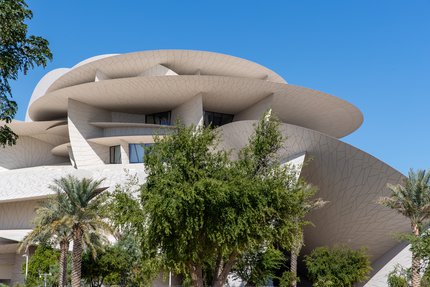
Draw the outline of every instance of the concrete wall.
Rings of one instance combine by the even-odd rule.
[[[103,135],[103,129],[94,126],[89,123],[94,122],[107,122],[111,121],[111,113],[105,110],[88,105],[75,100],[69,99],[68,106],[68,124],[70,140],[74,159],[77,167],[80,168],[88,166],[99,165],[109,162],[109,147],[104,146],[97,144],[88,142],[87,138],[102,137]]]
[[[179,106],[172,111],[172,124],[174,124],[178,121],[187,126],[191,125],[195,125],[195,126],[203,124],[203,105],[202,96],[203,95],[199,94],[194,97],[188,101]]]
[[[113,122],[117,122],[136,123],[145,123],[145,115],[143,114],[135,114],[116,112],[111,112],[112,123]]]
[[[171,76],[178,75],[177,73],[166,67],[162,65],[158,64],[154,66],[147,69],[138,75],[141,76]]]
[[[31,222],[35,215],[35,210],[38,204],[38,200],[29,200],[27,201],[20,201],[12,202],[0,203],[0,230],[11,229],[29,229],[33,226]]]
[[[0,148],[0,171],[14,169],[37,166],[48,165],[52,165],[60,163],[68,162],[67,158],[55,156],[50,152],[54,146],[42,141],[29,136],[20,136],[16,145],[5,148]]]
[[[263,114],[269,109],[272,107],[272,104],[274,96],[273,95],[269,95],[269,96],[263,99],[235,115],[234,120],[234,121],[249,120],[256,120],[260,119]]]
[[[15,254],[13,253],[9,253],[7,254],[0,254],[0,279],[3,280],[8,280],[12,279],[12,276],[14,272],[15,262]]]

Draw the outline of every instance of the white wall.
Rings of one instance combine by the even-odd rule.
[[[14,169],[45,165],[52,165],[60,163],[68,162],[67,158],[55,156],[50,152],[54,147],[54,146],[40,140],[27,136],[20,136],[15,146],[8,146],[4,148],[0,148],[0,171]]]
[[[145,115],[143,114],[135,114],[116,112],[112,112],[111,114],[112,118],[112,122],[117,122],[136,123],[145,123]]]
[[[88,105],[75,100],[69,99],[68,104],[68,127],[73,157],[78,168],[95,165],[100,165],[109,162],[109,147],[104,146],[93,143],[87,141],[88,138],[101,137],[103,136],[103,129],[94,126],[89,123],[94,122],[111,122],[111,113],[105,110]]]
[[[202,95],[198,94],[188,101],[177,107],[172,111],[172,124],[175,124],[179,120],[183,124],[187,126],[194,124],[195,126],[203,124],[203,104]]]
[[[259,120],[262,115],[270,108],[272,107],[273,98],[273,94],[272,94],[249,107],[235,115],[234,120],[234,121],[249,120]]]
[[[0,203],[0,230],[11,229],[31,229],[33,225],[31,223],[35,215],[35,210],[37,206],[38,202],[37,200],[31,200],[27,201],[22,201],[12,202]],[[30,189],[31,187],[26,186]]]

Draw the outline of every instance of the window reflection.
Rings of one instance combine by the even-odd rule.
[[[111,146],[110,149],[110,164],[121,164],[121,153],[120,146],[118,145],[116,146]]]
[[[129,144],[129,162],[132,163],[143,163],[144,161],[144,159],[145,149],[154,144]]]
[[[210,125],[214,128],[227,124],[232,122],[233,120],[234,115],[232,114],[217,113],[217,112],[204,111],[204,123],[205,127],[206,127]]]
[[[167,125],[171,125],[171,112],[169,111],[165,112],[163,112],[151,114],[146,115],[146,123],[150,124]]]

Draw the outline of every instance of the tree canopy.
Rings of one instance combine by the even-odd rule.
[[[31,19],[33,14],[24,0],[0,0],[0,99],[0,124],[5,121],[6,125],[0,125],[0,146],[11,145],[16,144],[17,136],[7,125],[13,119],[17,111],[17,103],[12,100],[12,93],[9,80],[17,80],[21,72],[25,74],[36,66],[41,66],[45,67],[48,61],[52,59],[52,54],[48,46],[48,41],[40,36],[28,35],[27,31],[28,27],[26,21]]]
[[[421,257],[426,245],[427,235],[422,233],[430,218],[430,172],[425,170],[417,170],[419,171],[410,170],[407,178],[405,178],[401,184],[395,185],[388,185],[391,192],[390,197],[383,197],[379,199],[379,203],[396,211],[410,220],[412,233],[405,237],[409,241],[412,243],[412,265],[411,269],[412,277],[412,287],[419,287],[421,283],[421,273],[420,271],[422,262]]]
[[[168,137],[156,137],[154,145],[147,149],[144,160],[148,178],[138,194],[116,193],[116,218],[130,226],[143,240],[143,255],[149,258],[160,258],[165,268],[179,271],[193,286],[202,286],[206,284],[213,286],[222,286],[237,262],[252,251],[265,250],[276,242],[278,245],[288,247],[295,233],[297,216],[302,213],[302,203],[305,198],[303,189],[297,183],[296,172],[287,164],[282,164],[279,155],[285,140],[279,130],[279,123],[273,116],[267,115],[256,124],[254,134],[249,138],[249,143],[236,154],[218,148],[219,135],[215,129],[201,127],[179,127],[177,132]]]
[[[26,280],[25,285],[30,287],[35,286],[42,286],[44,283],[44,278],[43,274],[50,274],[46,276],[48,286],[58,286],[57,277],[59,276],[58,259],[60,256],[59,252],[53,249],[51,246],[41,245],[36,248],[35,252],[31,256],[28,263],[28,275]],[[26,268],[25,263],[21,267],[24,274]]]
[[[367,254],[366,249],[353,250],[345,246],[336,246],[332,248],[324,247],[315,248],[309,255],[305,256],[305,261],[309,277],[316,287],[352,287],[355,283],[364,281],[367,277],[372,269],[370,265],[369,255]]]
[[[71,233],[69,227],[64,223],[65,211],[61,207],[61,203],[67,199],[64,193],[58,193],[49,197],[40,203],[40,205],[36,210],[36,215],[33,221],[34,228],[24,239],[20,244],[20,250],[27,248],[32,245],[39,244],[53,246],[59,245],[60,248],[58,286],[61,287],[65,286],[67,282],[67,258],[70,239],[71,241]]]

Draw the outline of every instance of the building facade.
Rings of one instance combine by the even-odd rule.
[[[253,124],[269,109],[282,121],[281,130],[287,138],[282,156],[284,160],[299,163],[311,159],[301,170],[301,177],[319,188],[318,196],[330,202],[325,207],[312,213],[308,218],[316,225],[305,230],[306,243],[303,253],[323,245],[346,244],[354,248],[367,247],[374,265],[374,275],[365,286],[384,286],[386,274],[394,263],[407,257],[405,246],[400,246],[392,236],[393,232],[408,231],[409,223],[394,212],[375,203],[378,198],[388,194],[387,183],[396,184],[403,180],[403,175],[378,159],[339,140],[359,128],[363,120],[361,112],[352,104],[323,92],[289,84],[278,74],[256,63],[235,57],[211,52],[180,50],[156,50],[117,55],[103,55],[88,59],[72,67],[53,70],[44,76],[35,88],[30,101],[25,122],[14,121],[10,126],[20,136],[17,145],[0,149],[0,282],[13,283],[23,279],[21,266],[25,258],[17,252],[17,243],[31,230],[34,211],[39,201],[52,193],[49,186],[53,179],[69,174],[81,177],[106,178],[105,185],[113,187],[124,182],[129,174],[136,174],[142,182],[146,179],[143,159],[144,145],[152,144],[154,135],[167,135],[174,131],[174,125],[178,120],[187,125],[212,125],[221,130],[221,146],[230,149],[238,149],[245,145],[253,130]]]

